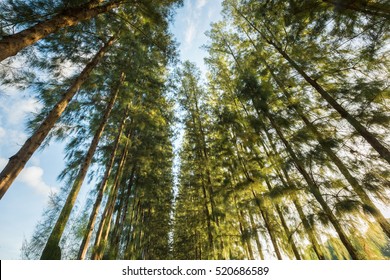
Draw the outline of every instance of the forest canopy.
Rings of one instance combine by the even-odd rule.
[[[179,60],[176,41],[169,28],[177,8],[184,4],[181,0],[147,1],[99,0],[70,1],[54,0],[2,0],[0,4],[0,85],[31,91],[43,106],[27,123],[29,137],[9,160],[0,174],[0,199],[4,196],[34,154],[53,140],[65,142],[64,170],[58,176],[63,189],[52,197],[31,238],[23,243],[22,254],[23,259],[190,259],[194,260],[233,259],[390,259],[390,220],[382,210],[390,206],[390,141],[389,38],[390,6],[387,0],[335,1],[222,0],[223,20],[213,23],[208,32],[206,64],[209,70],[203,75],[193,62]],[[90,188],[86,205],[76,205],[82,185]],[[75,216],[76,207],[81,207],[81,215]],[[22,60],[23,67],[13,67]]]

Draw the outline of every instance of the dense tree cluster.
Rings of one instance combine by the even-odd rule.
[[[186,63],[179,74],[181,78],[177,93],[182,108],[186,113],[182,120],[186,131],[181,155],[180,184],[175,212],[174,243],[174,257],[194,259],[334,259],[379,259],[389,257],[385,251],[390,235],[390,225],[377,206],[379,202],[389,204],[389,87],[388,57],[389,6],[383,1],[246,1],[225,0],[223,4],[224,20],[214,24],[208,35],[211,41],[207,48],[209,56],[206,60],[209,67],[208,86],[198,84],[199,74],[193,65]]]
[[[0,198],[4,195],[36,150],[53,139],[66,141],[65,168],[59,177],[64,187],[52,200],[32,238],[23,245],[23,257],[30,259],[389,259],[390,223],[378,206],[390,202],[390,176],[389,53],[388,46],[390,8],[386,1],[335,1],[223,0],[224,20],[213,24],[209,33],[207,82],[202,84],[201,74],[194,64],[185,62],[170,74],[168,66],[176,62],[175,44],[168,29],[175,7],[182,4],[180,0],[148,1],[99,0],[79,1],[42,0],[37,1],[8,0],[0,2],[0,83],[31,89],[42,104],[42,111],[27,123],[31,136],[10,160],[0,175]],[[183,130],[178,170],[174,166],[173,141],[177,130]],[[83,183],[92,188],[86,205],[78,205],[78,195]],[[24,71],[15,71],[13,65],[18,59],[25,63]]]

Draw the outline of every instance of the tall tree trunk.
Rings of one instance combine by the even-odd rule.
[[[282,226],[287,236],[288,243],[290,244],[293,251],[294,255],[297,260],[301,260],[301,257],[298,249],[294,240],[291,232],[288,227],[287,223],[281,210],[279,205],[276,204],[275,207],[282,224]]]
[[[111,190],[110,195],[103,213],[95,239],[94,246],[92,254],[91,259],[98,260],[102,258],[104,253],[105,247],[106,238],[110,227],[112,215],[114,210],[115,202],[117,198],[119,190],[120,181],[128,152],[129,139],[127,140],[120,159],[115,177],[113,185]],[[130,138],[131,132],[129,132],[128,138]]]
[[[245,249],[246,246],[247,256],[249,260],[253,260],[255,259],[253,253],[252,245],[251,245],[247,222],[246,223],[245,217],[242,210],[239,207],[237,203],[237,198],[235,193],[234,196],[234,202],[237,214],[238,221],[239,223],[239,227],[241,235],[241,241],[242,245]]]
[[[312,87],[316,89],[319,94],[345,119],[349,122],[362,137],[378,152],[380,156],[384,159],[390,164],[390,151],[371,133],[357,120],[342,107],[331,95],[318,84],[315,80],[308,76],[300,66],[288,56],[286,52],[276,44],[271,41],[270,42],[280,53],[297,71]]]
[[[214,239],[213,235],[212,226],[211,221],[212,223],[212,218],[210,212],[207,200],[208,200],[207,195],[207,191],[204,182],[202,182],[202,191],[204,203],[204,209],[206,217],[207,226],[208,246],[208,250],[209,256],[211,253],[213,257],[214,255]]]
[[[134,200],[132,212],[132,217],[130,223],[130,227],[131,225],[129,232],[127,236],[125,252],[125,259],[133,259],[134,249],[134,245],[135,231],[139,218],[141,205],[141,201],[142,200],[138,199],[137,202]]]
[[[102,5],[98,5],[101,1],[92,1],[76,7],[68,8],[60,12],[51,18],[43,22],[38,23],[31,27],[15,34],[3,37],[0,41],[0,62],[9,57],[15,55],[24,48],[33,44],[43,38],[65,27],[73,26],[81,22],[92,18],[100,14],[105,13],[121,5],[123,1],[112,1]]]
[[[275,130],[285,146],[287,151],[290,155],[296,166],[298,170],[304,178],[308,185],[310,191],[316,199],[321,206],[324,211],[338,234],[340,239],[353,259],[366,259],[365,255],[357,250],[352,244],[343,229],[338,220],[334,215],[332,211],[327,203],[324,199],[318,187],[305,170],[304,166],[295,154],[292,148],[288,142],[285,138],[280,129],[276,123],[271,115],[268,112],[264,111],[263,112],[267,117],[270,121],[272,126]]]
[[[313,124],[303,115],[300,115],[302,119],[307,126],[313,133],[317,139],[320,144],[322,148],[328,156],[337,167],[344,177],[349,183],[354,191],[365,205],[370,209],[370,212],[379,224],[386,235],[390,238],[390,224],[379,209],[373,202],[364,189],[359,183],[356,178],[352,175],[342,161],[333,151],[327,144],[326,140],[322,136]]]
[[[94,57],[86,66],[57,104],[53,108],[45,119],[30,138],[26,140],[26,141],[19,151],[13,156],[9,160],[0,175],[0,199],[1,199],[12,183],[24,167],[27,162],[42,143],[64,111],[71,100],[88,77],[91,72],[102,58],[114,41],[114,37],[112,37],[99,51]]]
[[[199,136],[198,146],[197,148],[199,156],[204,162],[204,166],[200,167],[202,168],[202,192],[204,200],[204,209],[206,217],[207,226],[208,244],[208,252],[212,259],[216,258],[215,257],[215,239],[213,235],[212,222],[214,222],[218,227],[218,220],[215,214],[215,203],[213,195],[213,191],[211,179],[211,175],[209,169],[209,165],[207,147],[204,130],[202,122],[200,118],[200,111],[198,105],[198,100],[195,95],[193,101],[187,93],[186,96],[187,100],[194,103],[195,107],[189,110],[189,111],[193,126]],[[208,201],[210,201],[210,209],[209,211]],[[203,170],[205,166],[205,170]]]
[[[122,207],[119,207],[117,218],[113,231],[111,238],[110,247],[110,257],[113,259],[117,259],[118,255],[119,247],[122,234],[129,206],[129,202],[132,190],[134,183],[134,179],[136,167],[136,165],[134,165],[131,171],[130,179],[128,184],[127,193],[125,194]]]
[[[291,233],[287,225],[286,221],[282,212],[278,204],[274,203],[275,208],[281,222],[282,226],[282,227],[286,235],[288,242],[291,246],[293,252],[297,260],[301,259],[298,248],[297,247],[295,243]],[[237,145],[237,141],[234,141],[238,158],[248,179],[248,180],[253,181],[250,177],[245,163],[241,155],[239,147]],[[268,190],[270,191],[273,189],[268,177],[265,176],[264,179],[266,183]],[[262,162],[258,161],[257,161],[259,165],[260,168],[264,168],[264,164]],[[234,132],[233,133],[235,138],[237,137],[236,136]],[[243,147],[242,150],[244,150]]]
[[[280,251],[279,246],[277,242],[275,234],[271,224],[270,223],[268,215],[269,214],[265,211],[264,211],[261,205],[258,197],[255,191],[252,188],[252,194],[254,198],[255,202],[259,209],[261,215],[264,221],[264,223],[268,233],[269,233],[274,249],[276,255],[278,259],[278,260],[282,260],[282,256]]]
[[[250,213],[249,214],[251,225],[252,234],[254,235],[257,248],[258,253],[261,260],[265,260],[262,247],[259,237],[256,224],[254,220],[253,215],[254,214]]]
[[[387,220],[382,213],[373,202],[364,189],[357,180],[350,172],[343,162],[336,154],[327,144],[327,142],[319,131],[305,115],[301,108],[298,104],[290,104],[309,129],[314,135],[324,151],[340,171],[364,204],[368,206],[372,215],[380,225],[386,235],[390,238],[390,224]],[[290,100],[292,96],[291,95],[284,86],[282,81],[278,78],[266,61],[264,61],[266,65],[272,76],[288,100]]]
[[[378,153],[380,156],[390,164],[390,151],[371,133],[356,119],[339,104],[326,90],[306,73],[303,68],[298,65],[284,50],[279,44],[270,39],[251,22],[237,9],[235,9],[240,16],[254,29],[258,32],[261,37],[269,44],[274,47],[285,60],[313,87],[328,103],[333,108],[340,114],[340,116],[350,123],[350,124]]]
[[[301,220],[305,230],[313,247],[313,249],[317,256],[319,260],[324,260],[325,256],[323,252],[315,234],[314,226],[311,224],[304,213],[303,208],[300,202],[297,198],[296,194],[292,194],[292,200],[296,209]],[[283,173],[283,176],[277,169],[276,172],[282,183],[285,188],[292,188],[290,187],[296,188],[295,185],[290,178],[289,174],[285,168],[281,168]],[[270,134],[265,130],[266,135],[274,155],[279,155],[279,154],[273,141]],[[273,163],[276,164],[266,147],[264,143],[262,143],[264,149],[268,158],[270,158]]]
[[[57,256],[53,256],[52,252],[58,248],[61,237],[70,216],[72,210],[77,198],[78,193],[81,188],[95,152],[114,105],[120,90],[120,85],[122,84],[124,77],[123,72],[121,78],[115,89],[113,89],[108,103],[100,124],[95,133],[87,153],[81,165],[77,176],[68,195],[67,199],[63,207],[56,223],[49,237],[42,254],[41,257],[42,260],[49,260]]]
[[[129,108],[128,106],[122,119],[120,127],[118,133],[114,142],[114,147],[110,156],[110,159],[107,164],[104,176],[100,185],[98,192],[92,211],[90,215],[88,224],[79,251],[78,255],[78,259],[82,260],[85,259],[91,237],[94,229],[97,216],[100,209],[101,201],[102,203],[104,193],[106,189],[109,177],[110,177],[115,160],[117,152],[119,145],[119,141],[123,131]]]
[[[325,258],[315,235],[314,231],[306,217],[303,212],[302,209],[297,209],[301,219],[302,219],[305,229],[307,232],[312,243],[314,249],[319,259],[325,259]],[[229,50],[229,52],[232,56],[237,66],[240,70],[242,73],[241,65],[239,61],[230,46],[226,40],[224,40],[225,43]],[[275,154],[278,154],[270,136],[266,129],[264,125],[263,124],[265,133],[267,136],[273,149]],[[257,49],[253,41],[247,33],[248,32],[245,32],[249,39],[252,43],[255,48],[256,49]],[[247,115],[248,116],[250,115],[249,114],[242,102],[240,101],[243,108]],[[262,145],[263,145],[268,157],[272,159],[267,152],[267,148],[266,148],[264,143],[262,141]],[[256,128],[255,128],[258,133],[260,133],[260,131]],[[299,204],[295,204],[296,207],[299,207]],[[232,90],[232,94],[234,94]]]

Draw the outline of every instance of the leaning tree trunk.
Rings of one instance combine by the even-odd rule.
[[[347,111],[319,84],[305,72],[303,68],[298,65],[280,46],[271,39],[270,39],[251,22],[237,9],[235,10],[238,14],[269,44],[274,47],[277,51],[315,90],[327,101],[329,105],[339,113],[341,117],[348,121],[353,128],[377,151],[380,156],[390,164],[390,152],[372,133],[368,131],[366,127],[361,124],[358,120]]]
[[[379,224],[386,235],[390,238],[390,224],[379,209],[373,202],[364,189],[354,176],[350,172],[343,162],[336,154],[327,144],[327,142],[322,135],[315,126],[305,115],[301,108],[298,104],[290,104],[309,129],[314,135],[324,151],[327,155],[337,167],[344,177],[348,182],[364,204],[369,207],[371,213]],[[291,100],[291,95],[287,90],[280,79],[276,75],[266,61],[264,60],[267,68],[270,72],[272,76],[288,100]]]
[[[98,5],[101,1],[91,1],[79,6],[65,9],[48,20],[38,23],[31,27],[15,34],[3,37],[0,41],[0,62],[9,57],[15,55],[24,48],[33,44],[43,38],[65,27],[73,26],[82,21],[90,19],[100,14],[105,13],[121,5],[122,1],[117,1],[109,2],[103,5]]]
[[[123,81],[124,77],[123,72],[121,78],[121,79],[116,88],[112,91],[110,99],[103,116],[100,124],[94,135],[94,136],[87,153],[81,165],[77,176],[68,195],[67,199],[63,207],[56,223],[49,237],[41,256],[42,260],[58,259],[58,255],[53,255],[53,251],[58,250],[59,246],[59,243],[66,225],[69,219],[71,212],[76,201],[77,197],[85,178],[95,152],[114,105],[120,90],[120,86]]]
[[[109,231],[111,220],[119,190],[120,180],[122,176],[124,166],[127,159],[128,152],[129,140],[127,140],[125,145],[123,149],[122,155],[119,162],[113,185],[111,190],[110,195],[103,213],[95,239],[93,251],[91,259],[98,260],[102,258],[105,249],[105,245],[107,234]],[[131,139],[131,128],[127,135],[127,139]]]
[[[304,122],[313,133],[317,139],[323,149],[328,156],[337,167],[351,186],[354,191],[358,196],[365,206],[366,205],[370,210],[370,212],[379,224],[386,235],[390,238],[390,224],[379,209],[373,202],[364,189],[359,183],[356,178],[352,175],[342,161],[328,145],[326,141],[319,132],[316,128],[304,115],[300,115]]]
[[[15,155],[11,157],[8,163],[0,174],[0,199],[1,199],[15,179],[24,167],[27,162],[42,143],[64,111],[69,103],[82,85],[86,80],[91,72],[102,58],[114,41],[114,37],[112,37],[99,51],[91,61],[86,66],[57,104],[53,108],[45,119],[35,131],[33,135],[29,138]]]
[[[110,177],[119,145],[119,141],[123,130],[125,125],[125,121],[127,117],[127,112],[129,108],[127,106],[126,112],[123,117],[119,130],[118,134],[114,142],[114,147],[110,157],[110,159],[106,167],[105,173],[101,182],[95,202],[91,213],[89,219],[88,225],[81,244],[78,255],[78,259],[82,260],[85,259],[91,237],[95,226],[96,218],[97,218],[101,203],[102,202],[104,193],[107,187],[109,177]]]
[[[264,224],[270,236],[271,241],[273,245],[275,252],[276,255],[278,260],[282,260],[282,257],[276,237],[274,233],[274,231],[270,222],[269,219],[268,213],[265,211],[264,210],[255,191],[252,188],[252,193],[254,200],[256,204],[259,209],[261,215],[264,221]]]
[[[270,42],[279,52],[294,68],[326,101],[346,120],[350,123],[361,136],[377,151],[381,157],[387,161],[390,165],[390,151],[371,133],[357,120],[348,112],[321,86],[313,79],[309,76],[304,71],[298,64],[289,57],[287,53],[276,44],[271,41]]]
[[[257,248],[258,253],[261,260],[265,260],[262,247],[259,237],[259,235],[256,224],[253,217],[253,214],[249,211],[248,215],[249,215],[251,226],[251,231],[254,236]]]
[[[315,232],[314,227],[309,221],[303,211],[303,208],[295,193],[292,196],[292,200],[302,222],[304,228],[313,247],[313,249],[317,256],[319,260],[325,260],[325,255],[317,239]],[[290,178],[288,173],[286,169],[282,167],[283,176],[277,169],[276,172],[282,183],[285,188],[291,188],[291,187],[295,188],[295,186]],[[273,155],[279,155],[279,154],[273,141],[270,134],[266,130],[265,132],[268,140],[273,152]],[[272,160],[273,164],[278,164],[272,159],[274,157],[270,155],[264,143],[262,144],[267,156]],[[285,181],[284,176],[286,179]]]
[[[366,259],[365,255],[357,250],[352,244],[345,232],[340,223],[333,213],[331,209],[323,197],[318,187],[307,172],[304,167],[302,163],[295,154],[291,146],[285,138],[281,131],[279,127],[276,123],[271,115],[266,111],[262,111],[270,121],[272,126],[275,130],[285,146],[287,151],[290,155],[295,164],[296,167],[301,174],[304,178],[308,185],[309,190],[313,195],[321,206],[339,236],[340,239],[345,247],[349,253],[352,259]]]
[[[237,204],[236,198],[236,194],[234,197],[234,201],[237,214],[237,216],[239,224],[239,228],[241,235],[241,242],[244,249],[246,246],[247,257],[250,261],[256,259],[254,258],[253,249],[250,240],[250,236],[246,234],[248,231],[248,226],[245,220],[245,218],[242,210],[240,210]]]
[[[301,258],[299,251],[292,236],[291,232],[288,227],[285,219],[280,207],[277,203],[273,203],[273,204],[280,219],[282,226],[283,229],[286,235],[288,242],[291,246],[291,248],[297,260],[300,260]],[[249,173],[247,169],[246,165],[241,155],[240,154],[240,150],[235,140],[235,144],[237,155],[237,156],[243,168],[244,172],[248,178],[249,180]],[[272,191],[272,186],[268,178],[266,176],[264,179],[266,183],[267,187],[269,191]],[[257,161],[257,164],[258,162],[260,168],[263,169],[264,165],[261,161]]]
[[[124,198],[122,207],[119,207],[116,221],[113,230],[110,242],[109,255],[111,259],[118,259],[118,254],[122,236],[123,231],[126,223],[126,219],[129,207],[129,203],[131,194],[134,190],[135,186],[134,182],[136,177],[135,174],[137,166],[134,163],[131,173],[126,194],[124,194],[125,198]]]

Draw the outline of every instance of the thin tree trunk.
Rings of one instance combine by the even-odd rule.
[[[320,133],[316,128],[304,115],[300,114],[302,119],[309,129],[313,132],[324,151],[337,167],[347,181],[348,181],[352,188],[361,200],[370,210],[370,212],[379,224],[386,235],[390,238],[390,224],[379,209],[373,202],[364,189],[359,183],[356,178],[352,175],[342,161],[333,151],[327,144],[325,140]],[[299,109],[298,113],[302,113]]]
[[[259,237],[256,224],[253,217],[252,213],[249,213],[250,220],[251,224],[252,234],[254,235],[257,248],[257,250],[259,254],[261,260],[264,260],[264,256],[262,246]]]
[[[316,238],[313,230],[309,222],[305,216],[305,215],[299,216],[302,220],[305,228],[307,232],[312,243],[314,249],[319,259],[325,259],[321,249]],[[237,58],[228,43],[225,40],[225,43],[234,59],[240,71],[242,71],[241,66]],[[275,154],[277,154],[275,146],[273,145],[269,134],[266,129],[265,127],[264,130],[269,140],[271,145],[273,148],[275,152]],[[244,105],[241,103],[242,106],[247,115],[248,117],[249,115]],[[245,32],[248,37],[256,49],[256,47],[252,40],[246,32]],[[300,214],[304,214],[303,213],[302,209],[297,209]],[[264,143],[261,144],[263,145],[265,150],[267,151],[267,148],[266,148]],[[296,207],[299,204],[295,204]],[[267,154],[269,158],[269,154],[267,153]],[[257,132],[259,133],[258,129]]]
[[[237,204],[237,203],[236,193],[234,196],[234,202],[237,214],[239,225],[239,230],[240,228],[242,246],[245,248],[246,246],[247,256],[249,260],[253,260],[256,258],[254,258],[252,246],[250,242],[250,235],[246,234],[248,233],[248,227],[242,210],[240,210]]]
[[[306,73],[280,46],[266,36],[237,9],[235,9],[246,22],[254,29],[255,29],[266,42],[274,47],[285,60],[312,86],[328,103],[333,108],[339,113],[341,117],[348,121],[352,127],[354,127],[357,132],[377,151],[380,156],[390,164],[390,151],[371,133],[357,120],[338,103],[326,90]]]
[[[245,241],[248,249],[250,260],[255,260],[253,252],[253,250],[251,242],[250,235],[246,238],[246,240]],[[245,216],[242,210],[239,211],[239,216],[241,219],[244,232],[249,232],[249,228],[246,219],[245,221]]]
[[[312,87],[316,89],[319,94],[345,119],[349,122],[362,137],[378,152],[380,156],[384,159],[390,164],[390,152],[384,145],[380,143],[378,139],[371,133],[357,120],[342,107],[330,94],[326,91],[314,80],[305,73],[302,68],[291,59],[284,50],[272,42],[271,44],[277,49],[280,53],[297,71]]]
[[[111,246],[116,240],[116,234],[119,228],[125,226],[122,224],[120,224],[121,217],[124,205],[125,205],[125,191],[127,186],[123,180],[125,178],[121,178],[121,182],[122,181],[120,190],[117,195],[117,201],[119,201],[119,204],[117,203],[112,204],[110,211],[108,215],[111,221],[108,225],[109,225],[102,235],[102,240],[105,247],[108,247],[106,255],[107,259],[116,259],[112,255],[112,250]],[[115,208],[117,210],[115,215]],[[114,216],[116,221],[114,223]],[[118,239],[119,244],[120,239]],[[110,230],[111,228],[112,226],[112,230]]]
[[[24,167],[27,162],[42,143],[64,111],[71,100],[88,77],[91,72],[99,62],[107,51],[114,41],[113,36],[99,51],[91,61],[86,66],[61,99],[53,108],[45,119],[30,138],[26,140],[26,141],[19,151],[13,156],[9,160],[0,175],[0,199],[1,199],[15,179]]]
[[[4,36],[2,40],[0,40],[0,62],[9,57],[13,56],[26,47],[29,46],[51,34],[54,33],[63,28],[73,26],[81,22],[92,18],[100,14],[105,13],[121,5],[123,1],[113,1],[100,6],[98,4],[103,1],[92,1],[77,7],[69,8],[62,11],[46,21],[38,23],[29,28],[12,35]]]
[[[296,245],[291,232],[288,227],[287,223],[281,210],[279,206],[279,205],[276,204],[275,207],[282,224],[282,226],[287,236],[288,243],[290,244],[293,251],[294,255],[297,260],[301,260],[301,257],[298,249]]]
[[[219,223],[218,218],[215,212],[216,206],[216,204],[214,198],[214,191],[212,185],[211,174],[209,166],[209,161],[208,150],[206,140],[206,136],[202,121],[200,117],[200,112],[198,102],[199,102],[197,98],[195,96],[195,109],[198,123],[199,127],[199,131],[201,136],[201,141],[202,145],[201,149],[203,153],[203,156],[206,168],[207,184],[207,186],[209,197],[211,208],[211,216],[217,227],[219,227]],[[195,127],[196,127],[195,118],[193,118],[194,126]]]
[[[303,211],[302,206],[300,202],[297,198],[296,194],[292,194],[292,200],[301,220],[305,230],[307,234],[315,252],[319,260],[324,260],[325,258],[324,254],[318,241],[313,227],[310,223]],[[295,187],[289,176],[287,171],[283,167],[282,169],[283,174],[286,179],[285,181],[283,177],[278,171],[276,171],[284,187],[288,188],[291,187]],[[273,151],[274,155],[278,155],[275,144],[274,144],[270,135],[266,130],[265,132],[268,140],[271,147]],[[264,143],[262,143],[264,149],[267,155],[272,161],[275,165],[276,164],[265,147]]]
[[[278,204],[274,203],[275,208],[279,217],[284,231],[285,231],[287,238],[288,242],[291,246],[293,252],[297,260],[301,259],[298,249],[295,243],[287,224],[283,214]],[[237,144],[234,140],[237,153],[237,155],[245,173],[248,179],[253,181],[250,177],[246,167],[246,165],[243,159],[240,154],[240,150]],[[271,183],[269,181],[267,177],[264,178],[269,191],[273,190],[272,189]],[[264,166],[261,162],[257,161],[260,167],[260,168],[264,168]],[[233,131],[233,133],[235,138],[236,138],[236,136]]]
[[[91,237],[95,226],[96,218],[97,218],[101,203],[103,199],[103,196],[107,186],[108,180],[111,174],[114,163],[119,145],[119,141],[123,131],[125,125],[125,121],[127,117],[129,107],[127,107],[126,112],[123,117],[121,123],[118,134],[114,142],[114,148],[110,156],[110,159],[106,167],[105,173],[103,177],[102,181],[99,187],[99,189],[92,211],[90,215],[89,220],[85,234],[78,253],[78,259],[82,260],[85,259]]]
[[[110,250],[110,255],[113,259],[117,259],[119,248],[121,238],[129,206],[129,201],[132,190],[134,183],[134,178],[136,166],[134,165],[131,172],[130,179],[128,185],[128,189],[127,193],[123,202],[123,206],[119,208],[118,212],[117,220],[114,227],[111,239]],[[119,210],[122,209],[121,213]]]
[[[209,209],[207,201],[207,192],[203,181],[202,184],[202,189],[204,204],[204,209],[206,217],[207,226],[208,242],[208,248],[209,254],[211,253],[214,257],[214,240],[212,230],[211,220],[212,220]]]
[[[90,146],[86,155],[82,163],[77,176],[68,195],[67,199],[63,207],[56,223],[49,237],[42,254],[41,257],[42,260],[49,259],[53,259],[52,253],[58,246],[64,230],[67,223],[76,200],[87,173],[93,157],[110,115],[120,90],[120,85],[122,84],[124,77],[123,72],[121,79],[116,88],[112,90],[111,96],[101,121],[100,125],[96,131]]]
[[[333,162],[337,167],[344,177],[349,183],[355,192],[359,197],[363,203],[369,207],[371,213],[380,225],[386,235],[390,238],[390,223],[386,219],[381,212],[372,201],[364,189],[359,183],[355,177],[350,173],[348,169],[340,158],[334,153],[332,149],[328,146],[326,141],[318,130],[309,120],[305,115],[300,107],[296,104],[290,104],[306,125],[314,135],[327,155]],[[277,83],[288,100],[290,100],[291,96],[284,86],[282,82],[275,74],[269,65],[265,61],[266,65],[270,72],[272,76]]]
[[[288,142],[284,137],[281,131],[278,126],[273,119],[273,118],[268,112],[264,112],[271,123],[273,127],[284,144],[287,150],[294,162],[298,170],[302,175],[308,184],[309,190],[314,196],[319,203],[329,219],[338,234],[340,239],[353,259],[367,259],[363,254],[353,247],[352,243],[351,243],[339,222],[335,216],[327,203],[324,199],[319,189],[304,168],[303,164],[301,162],[295,154],[292,148]]]
[[[261,215],[264,221],[265,225],[266,228],[270,236],[274,249],[276,255],[278,259],[278,260],[282,260],[282,257],[280,251],[279,246],[277,243],[276,236],[275,236],[271,225],[269,219],[268,214],[265,212],[260,204],[259,199],[257,196],[256,192],[252,189],[252,194],[254,198],[255,202],[259,209]]]
[[[319,260],[326,260],[323,250],[322,250],[320,245],[315,234],[313,227],[310,223],[303,211],[302,205],[300,203],[299,199],[294,195],[292,200],[297,210],[299,216],[302,222],[304,229],[307,234],[312,245],[314,251],[316,255]]]
[[[202,192],[204,200],[204,209],[206,217],[207,226],[208,242],[208,253],[212,255],[212,259],[214,259],[215,253],[215,243],[213,235],[212,226],[211,222],[215,222],[217,224],[215,213],[215,203],[213,197],[213,191],[211,183],[211,178],[208,165],[208,158],[207,147],[205,139],[205,135],[201,119],[199,117],[200,112],[198,106],[198,101],[196,97],[194,97],[195,113],[190,109],[190,114],[193,126],[197,131],[200,135],[200,139],[201,145],[197,149],[200,157],[204,160],[206,168],[206,174],[202,174],[207,177],[207,185],[204,178],[202,178]],[[190,96],[186,95],[187,100],[192,101]],[[209,209],[208,200],[210,200],[211,212]]]
[[[133,259],[134,247],[135,230],[137,225],[140,213],[140,209],[141,201],[142,200],[138,199],[138,202],[134,201],[133,208],[132,212],[133,212],[131,221],[130,222],[130,227],[131,225],[127,239],[125,253],[125,259]]]
[[[119,190],[120,180],[125,162],[128,153],[128,149],[129,141],[126,141],[126,144],[123,150],[122,156],[119,163],[114,181],[111,192],[101,219],[94,243],[94,247],[91,259],[97,260],[102,258],[104,251],[107,232],[109,232],[111,221],[116,199],[118,195]]]

